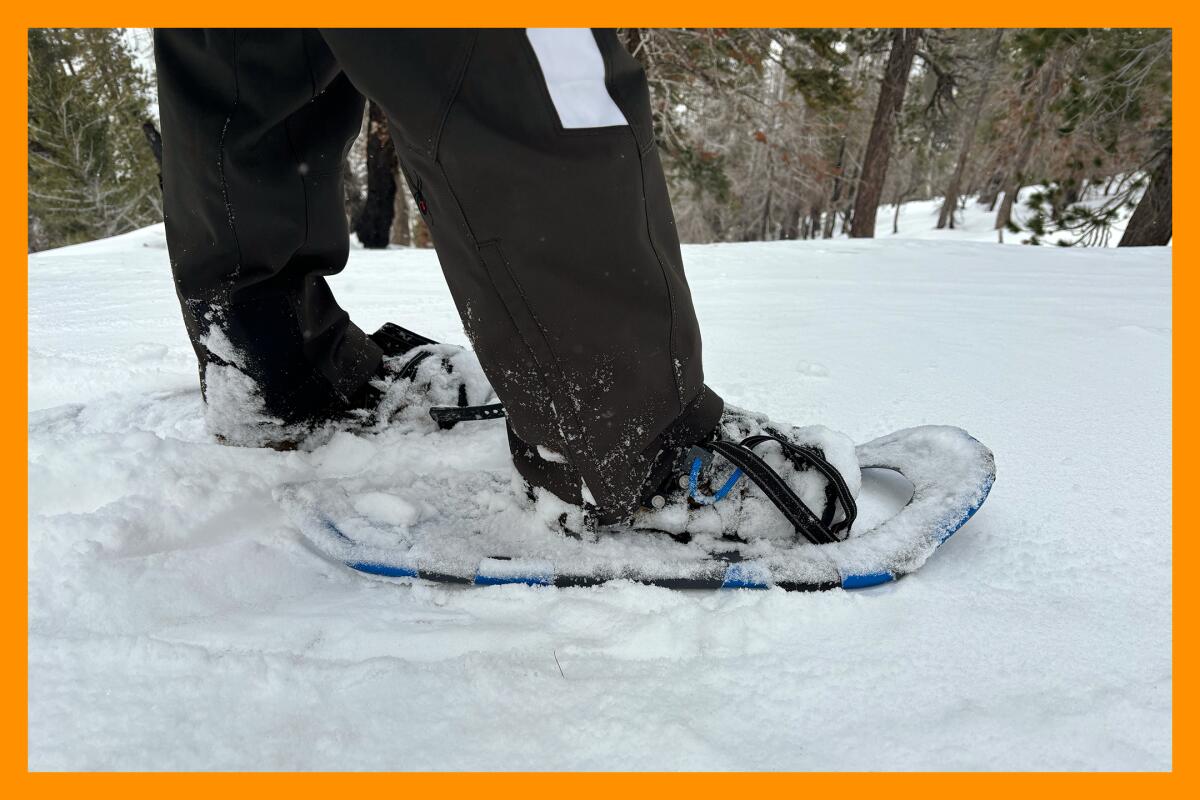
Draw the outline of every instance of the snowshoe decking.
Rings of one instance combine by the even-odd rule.
[[[587,535],[566,535],[552,522],[517,504],[508,474],[481,472],[464,475],[465,503],[411,523],[377,507],[386,490],[363,478],[324,480],[285,486],[277,496],[307,539],[325,556],[369,575],[483,585],[514,583],[561,586],[590,586],[613,580],[629,580],[677,589],[768,588],[803,591],[862,588],[890,581],[919,568],[942,543],[970,519],[987,497],[996,474],[992,452],[960,428],[925,426],[901,430],[855,448],[862,469],[899,472],[911,487],[911,497],[896,503],[894,483],[867,481],[858,498],[860,527],[843,540],[814,545],[798,536],[788,540],[755,538],[755,531],[740,530],[736,541],[717,535],[693,535],[686,541],[668,535],[611,528],[598,529]]]

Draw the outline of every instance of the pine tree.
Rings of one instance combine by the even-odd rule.
[[[1029,194],[1025,220],[1007,219],[1008,230],[1029,230],[1028,243],[1036,244],[1053,235],[1058,244],[1104,245],[1110,241],[1113,225],[1137,205],[1137,197],[1150,181],[1144,196],[1148,211],[1129,223],[1136,231],[1144,222],[1160,236],[1170,229],[1170,192],[1161,188],[1170,184],[1169,139],[1171,124],[1171,37],[1168,29],[1056,29],[1023,31],[1016,34],[1018,61],[1040,70],[1057,63],[1059,72],[1048,98],[1035,92],[1033,103],[1040,137],[1030,152],[1020,176],[1009,185],[1033,183],[1030,177],[1039,176],[1040,187]],[[1023,156],[1028,129],[1020,137]]]
[[[1062,101],[1063,94],[1070,82],[1068,65],[1078,64],[1083,50],[1087,49],[1089,32],[1085,29],[1029,29],[1018,31],[1014,37],[1014,51],[1020,74],[1019,93],[1014,99],[1016,127],[1010,134],[1017,144],[1003,168],[1000,187],[1003,191],[994,226],[1002,242],[1005,230],[1016,232],[1021,229],[1013,214],[1019,191],[1035,173],[1033,169],[1035,157],[1040,156],[1044,172],[1056,142],[1045,135],[1056,127],[1052,112]]]
[[[1004,29],[997,29],[991,36],[980,69],[979,85],[969,114],[965,121],[960,148],[957,160],[943,199],[937,224],[937,229],[954,228],[954,216],[962,186],[964,176],[975,140],[982,112],[989,95],[1004,35]]]
[[[30,249],[41,249],[110,236],[161,220],[161,199],[156,162],[141,129],[149,117],[149,86],[147,78],[137,69],[120,29],[29,29],[28,36],[29,206]]]
[[[1026,242],[1109,244],[1114,223],[1130,216],[1141,197],[1147,208],[1130,221],[1129,242],[1148,219],[1169,220],[1169,155],[1155,132],[1171,130],[1170,30],[1145,29],[1022,29],[1005,31],[960,29],[635,29],[619,33],[647,75],[655,132],[681,239],[698,242],[873,235],[879,203],[896,203],[893,230],[898,228],[900,202],[938,199],[938,225],[954,227],[956,210],[974,193],[1008,230],[1022,232]],[[30,243],[36,248],[103,236],[156,220],[161,206],[152,148],[155,132],[147,112],[150,87],[129,59],[145,61],[136,32],[39,29],[30,35]],[[429,235],[392,164],[383,120],[368,121],[351,151],[346,178],[347,218],[364,243],[428,245]],[[1017,210],[1017,189],[1032,186]]]
[[[921,29],[893,29],[891,36],[891,47],[881,82],[875,115],[863,160],[863,168],[858,183],[850,231],[851,238],[872,238],[874,234],[876,214],[883,191],[890,159],[897,118],[904,101],[909,76],[921,34]]]
[[[395,208],[398,162],[395,148],[390,136],[386,116],[381,108],[372,100],[368,110],[366,165],[367,175],[367,187],[365,200],[354,222],[354,231],[364,247],[371,249],[385,249],[390,241]]]
[[[1168,244],[1172,237],[1172,158],[1171,133],[1168,129],[1161,134],[1165,141],[1165,145],[1156,157],[1149,183],[1128,224],[1118,246],[1159,246]]]

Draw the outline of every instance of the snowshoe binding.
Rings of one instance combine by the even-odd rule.
[[[505,415],[474,353],[460,346],[443,344],[390,322],[369,336],[381,349],[384,355],[376,374],[350,399],[312,418],[284,422],[261,411],[252,382],[240,371],[228,370],[221,383],[210,378],[205,417],[209,428],[219,442],[234,445],[267,447],[283,451],[320,445],[338,431],[377,432],[401,418],[417,419],[427,415],[442,429],[449,429],[460,421],[500,418]]]

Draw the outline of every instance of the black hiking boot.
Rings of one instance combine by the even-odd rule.
[[[503,417],[503,411],[473,351],[459,346],[440,343],[391,323],[386,323],[370,337],[383,351],[383,359],[374,376],[348,401],[312,418],[287,423],[261,412],[261,403],[255,404],[255,388],[244,374],[225,365],[209,366],[206,396],[206,424],[220,443],[291,451],[310,441],[323,441],[337,431],[369,432],[382,429],[400,418],[416,421],[428,417],[440,428],[450,428],[460,420]]]

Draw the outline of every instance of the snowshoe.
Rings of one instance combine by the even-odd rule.
[[[507,583],[585,586],[621,579],[675,588],[781,588],[791,590],[858,588],[886,582],[917,569],[982,506],[995,478],[994,458],[987,448],[960,428],[929,426],[906,429],[854,447],[846,437],[822,427],[774,427],[762,417],[728,408],[717,430],[706,440],[672,456],[672,465],[627,525],[596,525],[587,508],[570,505],[541,490],[513,491],[526,488],[508,464],[503,438],[476,428],[453,439],[493,468],[449,470],[446,474],[419,468],[420,454],[411,453],[392,468],[283,487],[276,495],[307,539],[324,555],[366,574],[480,585]],[[886,479],[878,471],[900,475]]]

